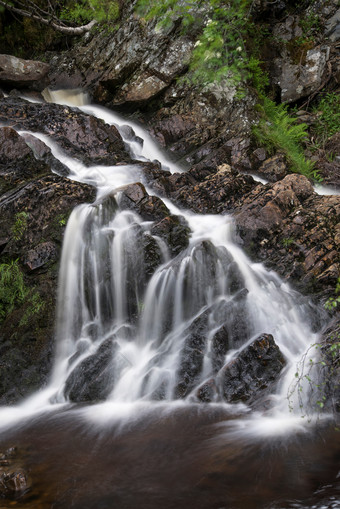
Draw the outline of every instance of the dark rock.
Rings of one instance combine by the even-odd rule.
[[[157,242],[152,236],[148,234],[144,234],[143,239],[143,246],[144,258],[145,270],[147,279],[152,276],[155,271],[163,261],[162,258],[162,253],[160,247]]]
[[[319,378],[317,386],[321,388],[316,395],[312,395],[313,399],[312,404],[317,407],[321,402],[322,411],[334,413],[338,417],[340,413],[340,351],[339,347],[340,327],[339,315],[337,313],[323,332],[320,344],[321,349],[320,362],[318,366],[319,374]]]
[[[27,492],[30,486],[27,473],[24,469],[19,469],[14,471],[7,471],[0,474],[0,495],[9,498],[17,497],[18,495],[22,495]]]
[[[0,121],[12,122],[18,127],[36,132],[40,132],[52,136],[55,142],[70,155],[87,164],[113,164],[130,161],[130,157],[125,150],[123,141],[116,127],[112,125],[108,125],[96,118],[85,114],[74,108],[54,104],[40,103],[32,103],[19,99],[9,97],[2,100],[0,106]]]
[[[288,168],[284,156],[280,154],[276,154],[276,155],[264,161],[258,169],[257,172],[260,176],[264,178],[270,182],[275,182],[284,178],[288,173]]]
[[[105,400],[113,388],[114,380],[114,374],[112,371],[112,363],[113,355],[118,346],[110,337],[100,345],[96,352],[79,363],[70,374],[65,384],[64,394],[67,399],[74,402],[96,401]]]
[[[176,375],[178,381],[175,390],[175,398],[184,398],[194,387],[197,382],[202,369],[205,351],[209,311],[205,311],[197,318],[196,318],[186,332],[186,337],[181,354],[180,366]]]
[[[22,467],[20,459],[18,457],[18,451],[15,447],[11,447],[3,453],[0,452],[0,498],[13,498],[18,499],[30,489],[31,485],[31,481],[26,470]]]
[[[136,183],[124,187],[120,189],[121,193],[119,200],[119,204],[122,209],[127,209],[132,210],[139,214],[144,221],[159,221],[170,215],[170,212],[161,199],[155,196],[149,196],[145,189],[144,185],[140,183]]]
[[[211,379],[205,382],[197,389],[196,394],[197,399],[202,402],[207,403],[213,402],[218,400],[219,397],[218,390],[215,379]]]
[[[230,347],[229,344],[229,335],[227,327],[221,326],[218,331],[215,332],[211,340],[211,355],[212,365],[214,373],[216,373],[221,369],[225,362],[225,358],[228,351]]]
[[[36,90],[41,90],[46,87],[48,82],[47,77],[50,68],[49,64],[37,61],[29,60],[25,60],[9,55],[0,55],[0,84],[12,87],[25,88],[30,87]]]
[[[53,262],[57,259],[59,254],[57,246],[54,242],[45,242],[40,244],[33,249],[28,251],[26,260],[25,261],[25,265],[32,271],[42,267],[48,263]]]
[[[175,216],[171,215],[166,217],[157,223],[152,226],[151,231],[152,235],[156,235],[163,239],[170,248],[172,256],[175,256],[188,247],[189,243],[190,230],[186,221],[182,216]]]
[[[265,392],[269,392],[273,389],[286,362],[283,356],[271,335],[267,334],[263,334],[238,354],[238,356],[224,367],[219,374],[219,378],[221,385],[224,399],[229,403],[240,402],[245,402],[252,403]]]
[[[92,201],[95,196],[95,188],[54,175],[46,175],[48,165],[39,166],[39,162],[32,157],[36,165],[36,172],[40,168],[44,176],[34,176],[34,165],[21,171],[20,160],[15,164],[19,176],[12,179],[12,188],[0,197],[0,228],[3,245],[0,257],[0,263],[18,259],[27,261],[27,268],[33,268],[28,275],[24,275],[25,283],[30,290],[24,302],[13,310],[0,325],[0,402],[8,404],[18,400],[43,386],[47,381],[51,369],[53,356],[54,320],[58,268],[57,263],[66,221],[73,207],[85,201]],[[34,298],[38,298],[39,306],[35,303]],[[23,268],[20,262],[19,267]]]
[[[226,164],[219,167],[217,172],[209,176],[202,182],[192,185],[192,182],[187,174],[180,174],[176,181],[175,174],[167,179],[170,189],[168,193],[171,198],[180,205],[200,213],[219,213],[232,211],[244,196],[257,186],[252,177],[246,175],[242,175]]]

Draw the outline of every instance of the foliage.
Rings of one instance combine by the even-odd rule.
[[[315,12],[311,11],[304,16],[300,19],[299,24],[302,30],[302,38],[305,40],[309,40],[313,39],[315,35],[319,32],[321,28],[321,24],[319,15]]]
[[[313,109],[314,113],[321,112],[316,123],[313,127],[313,132],[320,143],[324,143],[331,136],[340,131],[340,99],[339,94],[335,92],[325,93],[317,105]]]
[[[306,400],[303,396],[304,393],[309,392],[309,401],[312,411],[316,410],[314,404],[319,410],[323,409],[328,399],[328,395],[329,385],[333,386],[332,379],[336,372],[339,359],[340,347],[340,342],[336,341],[328,348],[324,345],[320,343],[316,343],[310,346],[306,353],[302,357],[297,365],[297,370],[295,373],[295,377],[290,386],[287,395],[290,411],[294,410],[293,400],[293,396],[297,394],[299,407],[303,417],[308,416],[309,411]],[[314,355],[318,352],[317,356]]]
[[[307,138],[306,124],[297,124],[296,119],[288,114],[288,106],[283,104],[277,105],[267,97],[261,96],[262,104],[259,106],[262,116],[258,124],[254,129],[254,133],[260,143],[264,144],[269,150],[280,150],[284,152],[287,160],[291,166],[291,170],[302,174],[309,178],[316,180],[321,180],[318,174],[314,167],[314,163],[305,158],[301,145]]]
[[[73,22],[77,24],[85,23],[95,19],[99,22],[108,22],[116,20],[119,15],[119,6],[117,1],[111,0],[83,0],[79,1],[73,1],[61,11],[60,18],[66,21]]]
[[[339,295],[335,297],[331,297],[326,301],[325,306],[329,311],[333,310],[339,306],[340,304],[340,295]],[[340,278],[338,278],[338,279],[335,292],[336,294],[340,294]]]
[[[44,308],[44,304],[38,292],[33,289],[29,289],[25,284],[23,274],[20,268],[17,260],[0,264],[0,324],[16,307],[25,305],[25,311],[19,325],[25,325],[28,323],[31,316],[39,312]]]
[[[308,413],[308,408],[306,408],[306,403],[302,395],[308,388],[309,394],[309,399],[312,410],[315,405],[322,411],[327,401],[331,401],[338,388],[340,357],[340,325],[338,324],[328,335],[323,343],[316,343],[310,346],[297,365],[297,370],[295,374],[295,378],[290,385],[287,396],[290,410],[293,410],[292,397],[297,394],[300,409],[304,418]],[[325,302],[325,308],[331,311],[340,304],[340,297],[330,298]],[[340,294],[340,276],[337,282],[335,293]],[[339,402],[337,396],[334,402],[336,411],[339,411]]]
[[[14,307],[23,303],[29,292],[25,285],[22,272],[21,271],[18,264],[18,259],[9,263],[0,264],[0,322],[3,321],[6,316],[13,311]]]
[[[282,241],[282,245],[286,248],[287,248],[292,244],[294,243],[294,239],[292,238],[283,238]]]
[[[38,292],[34,291],[32,292],[31,292],[28,299],[27,300],[27,306],[25,310],[24,314],[19,324],[20,326],[28,324],[31,317],[33,315],[38,313],[44,309],[44,303],[40,296]]]
[[[221,82],[239,87],[248,80],[253,80],[256,88],[264,88],[268,81],[260,67],[261,62],[256,54],[247,51],[247,39],[255,27],[250,17],[251,0],[232,0],[228,5],[222,0],[196,1],[184,0],[180,1],[174,0],[138,0],[137,11],[148,19],[156,17],[159,21],[157,26],[168,27],[175,18],[182,18],[182,27],[184,32],[196,32],[199,20],[200,34],[193,51],[189,69],[191,73],[190,81],[202,86],[212,83]],[[199,9],[204,5],[204,11]]]
[[[28,214],[24,211],[17,213],[15,217],[15,221],[11,229],[13,236],[15,240],[20,240],[22,237],[27,227]]]

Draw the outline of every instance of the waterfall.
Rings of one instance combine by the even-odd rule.
[[[138,165],[88,167],[66,155],[48,136],[20,131],[21,136],[34,135],[50,147],[53,155],[70,169],[70,178],[95,185],[97,189],[96,202],[76,207],[68,221],[63,246],[59,279],[55,364],[48,389],[35,398],[35,408],[70,402],[103,401],[122,404],[141,403],[153,405],[160,401],[170,404],[181,399],[183,405],[197,404],[199,388],[213,378],[216,383],[221,379],[223,367],[241,353],[261,334],[272,335],[284,356],[286,364],[279,382],[271,396],[272,404],[271,416],[288,416],[287,394],[297,363],[310,344],[316,342],[318,337],[309,324],[311,314],[318,311],[308,300],[293,290],[273,272],[267,270],[260,264],[252,263],[234,240],[233,218],[229,216],[201,215],[178,209],[168,200],[163,200],[172,214],[183,217],[191,230],[188,248],[172,258],[163,240],[152,233],[152,222],[144,221],[135,212],[120,209],[121,187],[140,180],[141,176]],[[86,113],[96,116],[117,127],[132,155],[140,161],[158,159],[164,167],[173,172],[183,171],[164,155],[141,127],[104,108],[87,104],[86,97],[79,93],[71,97],[64,91],[62,95],[49,92],[44,94],[46,99],[77,107]],[[211,403],[227,406],[218,387],[211,398]]]

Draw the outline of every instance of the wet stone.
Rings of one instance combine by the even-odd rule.
[[[281,372],[286,362],[279,348],[276,344],[272,335],[268,334],[262,334],[248,346],[242,350],[236,358],[232,360],[224,367],[220,373],[221,387],[224,399],[229,403],[244,402],[252,403],[260,396],[271,391],[278,380]]]
[[[198,400],[204,403],[209,403],[215,401],[217,401],[219,396],[218,391],[218,390],[215,379],[211,379],[205,382],[198,388],[196,392],[196,396]]]
[[[66,382],[64,393],[65,397],[71,401],[76,402],[100,401],[106,399],[113,387],[114,380],[112,372],[112,360],[114,352],[117,348],[117,343],[113,342],[111,337],[100,345],[96,353],[91,355],[79,363],[70,374]]]

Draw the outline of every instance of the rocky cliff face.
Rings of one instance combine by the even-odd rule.
[[[276,271],[304,293],[317,293],[324,300],[333,293],[339,274],[339,197],[317,195],[307,177],[291,173],[282,153],[272,157],[253,139],[251,127],[257,121],[256,96],[251,89],[243,99],[238,98],[234,86],[211,85],[200,90],[177,78],[186,74],[196,34],[183,35],[176,21],[169,29],[160,31],[130,12],[114,34],[89,34],[69,52],[51,57],[49,66],[24,65],[12,60],[0,74],[0,85],[8,91],[13,87],[40,90],[41,84],[34,73],[41,69],[51,88],[85,88],[95,101],[123,112],[142,122],[156,141],[188,170],[184,173],[172,175],[157,165],[144,165],[143,178],[157,193],[193,211],[205,213],[234,213],[237,238],[250,255]],[[67,169],[56,160],[46,146],[29,135],[19,136],[12,127],[51,134],[70,155],[78,157],[85,164],[119,164],[131,161],[117,129],[67,107],[28,103],[12,94],[0,99],[0,122],[7,124],[0,128],[0,208],[1,212],[0,263],[9,264],[17,260],[27,288],[31,289],[24,301],[16,304],[0,327],[2,402],[14,401],[44,383],[50,367],[57,274],[63,232],[67,218],[74,205],[94,199],[94,190],[87,185],[67,180]],[[274,7],[264,0],[256,3],[258,26],[268,25],[273,37],[263,51],[266,66],[270,71],[272,95],[302,107],[326,85],[335,90],[340,71],[337,47],[339,40],[339,22],[335,1],[321,2],[319,11],[322,29],[315,34],[314,43],[306,46],[299,40],[304,34],[299,21],[310,13],[293,6],[294,2],[277,2]],[[154,230],[168,243],[173,254],[178,254],[186,247],[188,231],[181,219],[170,215],[160,199],[153,200],[139,182],[136,188],[125,189],[124,194],[125,205],[155,221]],[[339,187],[339,137],[335,136],[325,144],[323,151],[316,151],[316,165],[326,182]],[[270,183],[262,184],[247,173],[265,176]],[[300,116],[312,123],[314,118],[302,109]],[[332,147],[332,160],[327,159],[327,143]]]

